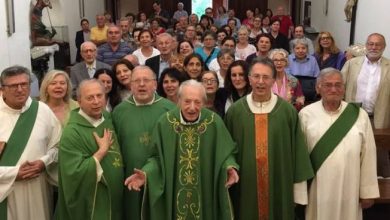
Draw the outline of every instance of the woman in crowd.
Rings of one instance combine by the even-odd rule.
[[[248,39],[249,33],[247,28],[245,27],[247,26],[241,26],[238,32],[238,40],[235,51],[235,56],[240,60],[246,60],[246,58],[250,55],[254,53],[256,53],[256,48],[254,45],[250,44],[249,43]]]
[[[252,10],[248,9],[246,12],[246,17],[242,22],[241,24],[246,26],[248,29],[252,29],[254,24],[254,14]]]
[[[211,19],[210,17],[206,15],[202,15],[200,19],[199,23],[204,29],[205,30],[210,30],[210,27],[213,23],[212,17]]]
[[[313,102],[317,100],[317,96],[315,87],[316,83],[317,76],[319,75],[320,70],[318,66],[317,62],[314,56],[310,55],[308,52],[308,41],[304,39],[295,39],[292,41],[293,47],[293,53],[288,56],[289,65],[288,68],[288,73],[296,77],[299,81],[302,86],[302,90],[305,97],[305,100],[309,103]]]
[[[191,25],[195,26],[199,23],[199,19],[197,15],[195,14],[191,14],[189,17],[189,25]]]
[[[184,73],[184,61],[185,57],[183,55],[179,54],[173,54],[170,59],[169,62],[169,67],[174,68],[175,68],[181,72]]]
[[[233,37],[227,36],[222,40],[221,50],[224,49],[229,49],[233,51],[234,54],[236,43]],[[210,70],[214,71],[218,73],[218,72],[220,68],[218,61],[218,59],[213,59],[208,66],[209,70]],[[221,85],[221,82],[220,83]]]
[[[108,69],[103,68],[98,70],[94,74],[93,78],[98,79],[103,84],[105,88],[106,100],[106,109],[109,113],[110,112],[121,102],[121,98],[118,91],[118,85],[119,83],[115,75],[112,71]]]
[[[270,18],[270,20],[273,16],[273,12],[269,7],[266,11],[266,16]]]
[[[45,76],[41,84],[40,93],[40,101],[46,103],[54,113],[59,121],[63,128],[67,123],[70,115],[70,111],[78,107],[78,103],[71,99],[72,86],[68,75],[66,72],[59,70],[50,70]]]
[[[137,15],[137,23],[135,24],[136,28],[140,28],[147,29],[151,26],[150,25],[148,21],[146,13],[142,11],[140,11]]]
[[[200,55],[202,59],[206,66],[210,63],[212,59],[216,58],[219,51],[218,47],[217,49],[216,46],[216,34],[210,31],[206,31],[202,36],[202,39],[203,47],[200,47],[195,49],[195,53]]]
[[[269,58],[274,62],[277,74],[275,82],[272,88],[273,93],[277,95],[293,105],[298,111],[304,106],[305,98],[302,91],[301,86],[297,78],[291,75],[286,73],[285,69],[288,65],[288,52],[283,49],[275,49],[270,52]]]
[[[267,16],[265,16],[262,20],[262,28],[261,28],[263,33],[270,33],[271,29],[270,26],[271,18]]]
[[[204,63],[201,56],[197,54],[194,53],[187,56],[184,60],[184,68],[186,75],[187,79],[194,79],[198,81],[200,80],[200,76],[201,74],[204,70]]]
[[[128,98],[131,94],[131,74],[134,67],[132,63],[126,59],[121,59],[114,63],[114,64],[112,68],[113,73],[115,73],[116,78],[119,83],[118,84],[118,91],[122,101]]]
[[[228,67],[227,74],[225,78],[224,87],[224,95],[218,101],[217,105],[218,111],[222,111],[222,112],[226,113],[229,107],[236,101],[242,97],[250,93],[251,89],[248,76],[249,72],[249,68],[248,64],[244,61],[240,60],[236,60]]]
[[[207,100],[205,104],[205,107],[217,113],[221,116],[222,116],[222,112],[219,112],[216,105],[218,99],[217,95],[219,86],[218,78],[216,72],[212,71],[204,71],[201,76],[201,81],[206,90]]]
[[[252,54],[247,57],[246,61],[249,65],[254,60],[252,59],[258,58],[256,57],[263,58],[268,57],[268,54],[271,48],[272,44],[272,39],[270,35],[264,33],[257,36],[256,39],[257,52],[256,52]]]
[[[155,18],[150,21],[150,29],[153,34],[154,38],[160,34],[165,32],[165,29],[164,28],[160,26],[160,20],[157,18]]]
[[[337,69],[340,70],[343,66],[345,61],[344,58],[344,53],[340,51],[340,50],[336,45],[333,37],[330,32],[322,31],[324,32],[320,32],[317,39],[317,43],[314,55],[317,61],[318,65],[320,69],[321,70],[328,67],[332,67]]]
[[[177,103],[178,99],[177,95],[180,84],[185,80],[185,78],[181,72],[175,68],[166,68],[161,74],[161,75],[158,82],[157,91],[159,95],[170,100],[171,101],[175,103]]]
[[[232,36],[233,31],[230,26],[226,25],[221,26],[220,28],[225,30],[227,34],[227,36]]]
[[[271,21],[271,27],[270,34],[272,38],[272,49],[283,49],[287,51],[289,51],[289,42],[286,36],[281,33],[280,32],[280,24],[281,24],[280,20],[276,19],[272,20]]]
[[[262,25],[262,19],[260,17],[256,16],[253,21],[253,28],[250,29],[249,38],[249,43],[254,44],[255,44],[256,40],[256,37],[262,33],[262,28],[261,23]]]
[[[222,44],[223,39],[227,37],[228,35],[225,29],[221,28],[219,29],[218,29],[216,33],[217,37],[217,43],[216,43],[219,48],[220,48],[220,47]]]
[[[224,85],[225,78],[227,73],[227,71],[231,63],[234,62],[235,58],[234,51],[231,49],[226,49],[224,48],[218,53],[217,60],[218,63],[220,68],[219,69],[216,73],[217,73],[219,83],[219,87],[222,88]]]
[[[185,57],[193,53],[194,53],[194,47],[192,43],[190,43],[192,42],[188,40],[184,40],[180,42],[179,43],[177,49],[177,53],[180,54]]]
[[[140,43],[140,48],[133,52],[133,55],[137,56],[138,60],[140,65],[144,65],[146,60],[149,58],[156,56],[160,54],[159,50],[153,47],[153,35],[151,31],[149,30],[142,30],[139,34],[138,39]]]

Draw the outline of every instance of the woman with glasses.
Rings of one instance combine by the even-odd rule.
[[[345,62],[344,55],[344,53],[337,47],[333,37],[330,32],[324,31],[320,32],[317,39],[317,43],[314,55],[317,61],[318,65],[320,69],[321,70],[325,68],[332,67],[341,70]]]
[[[218,76],[219,83],[219,87],[221,88],[224,87],[224,83],[228,68],[229,67],[231,63],[235,61],[235,57],[234,50],[230,49],[226,49],[224,48],[218,53],[217,60],[218,64],[220,68],[216,72]]]
[[[223,116],[223,112],[217,111],[219,110],[216,105],[217,103],[218,98],[217,96],[219,88],[218,76],[217,76],[216,72],[212,71],[204,71],[201,76],[201,81],[206,91],[207,99],[206,104],[205,102],[205,107],[217,113],[222,117]]]
[[[298,111],[302,108],[305,102],[305,97],[302,91],[301,85],[297,78],[287,73],[285,70],[288,65],[288,52],[283,49],[275,49],[270,51],[269,57],[274,63],[276,71],[276,79],[274,84],[272,88],[272,92],[285,100],[294,106]]]
[[[46,103],[54,113],[59,121],[63,128],[67,123],[70,115],[70,111],[78,107],[78,103],[71,99],[72,86],[68,75],[66,72],[59,70],[52,70],[46,74],[42,82],[40,90],[40,101]]]
[[[216,47],[216,35],[215,33],[210,31],[206,31],[202,36],[201,41],[202,39],[203,47],[199,47],[195,49],[195,53],[200,55],[202,58],[202,59],[206,66],[208,66],[211,61],[212,60],[217,57],[218,51],[219,53],[219,48]]]

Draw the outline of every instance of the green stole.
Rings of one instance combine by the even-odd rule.
[[[360,108],[356,104],[349,103],[343,112],[339,117],[330,127],[315,145],[310,155],[310,157],[315,174],[319,169],[328,156],[329,156],[342,140],[355,123],[358,117]]]
[[[3,153],[0,157],[0,166],[15,166],[24,150],[30,137],[32,130],[34,126],[37,114],[38,108],[38,101],[33,100],[28,110],[27,110],[20,115],[12,132],[7,143]],[[7,199],[0,203],[0,219],[7,219]]]

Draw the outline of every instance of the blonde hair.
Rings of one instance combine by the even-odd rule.
[[[59,75],[60,75],[64,76],[67,86],[67,90],[65,95],[63,99],[68,104],[71,98],[72,86],[70,79],[68,75],[65,71],[59,70],[50,70],[45,76],[41,84],[40,93],[40,101],[47,103],[49,99],[49,96],[47,92],[47,88],[54,79],[56,77]]]
[[[336,54],[340,52],[339,48],[337,47],[334,39],[331,33],[327,31],[323,31],[318,34],[316,48],[315,52],[320,55],[322,55],[324,53],[324,49],[323,48],[320,44],[321,39],[322,35],[328,35],[331,40],[331,44],[329,49],[332,54]]]

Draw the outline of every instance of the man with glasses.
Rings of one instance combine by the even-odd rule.
[[[174,108],[174,104],[166,99],[159,96],[155,92],[157,87],[156,76],[154,72],[147,66],[138,66],[134,68],[131,77],[131,86],[132,96],[125,100],[115,108],[112,114],[115,129],[118,135],[119,143],[120,144],[125,166],[125,176],[131,175],[135,169],[141,169],[146,162],[149,155],[148,147],[151,141],[151,137],[152,131],[159,117],[164,113]],[[141,219],[142,192],[126,191],[124,197],[124,201],[126,209],[125,215],[126,219]]]
[[[3,70],[0,77],[0,81],[2,93],[0,97],[0,203],[0,219],[20,219],[33,220],[38,219],[47,220],[52,219],[52,188],[49,183],[57,184],[57,145],[59,141],[61,133],[61,126],[55,115],[46,104],[34,100],[29,97],[30,93],[30,72],[27,68],[20,66],[13,66]]]
[[[237,219],[294,219],[294,204],[307,204],[307,189],[306,180],[312,178],[313,174],[307,149],[300,127],[297,112],[293,106],[271,92],[272,87],[275,83],[276,71],[272,60],[267,59],[255,59],[249,70],[249,79],[252,89],[251,93],[235,102],[228,110],[225,116],[226,125],[238,147],[237,161],[240,168],[240,182],[232,187],[231,196]]]
[[[306,220],[327,219],[338,220],[351,219],[362,220],[362,209],[370,207],[373,203],[375,198],[379,197],[379,192],[376,171],[376,146],[370,121],[367,113],[356,105],[342,101],[345,93],[344,83],[340,71],[333,68],[325,68],[320,73],[317,80],[316,88],[322,99],[302,109],[299,115],[315,175],[310,185],[308,205],[306,211]]]
[[[362,108],[368,113],[373,123],[373,127],[376,129],[383,129],[390,128],[390,98],[390,60],[387,58],[382,56],[386,46],[386,42],[384,36],[378,33],[373,33],[368,36],[366,44],[367,55],[354,58],[346,62],[341,72],[342,72],[346,85],[345,100],[348,102],[354,102],[361,103]],[[378,149],[378,175],[385,177],[390,177],[390,171],[389,152],[384,150]]]

